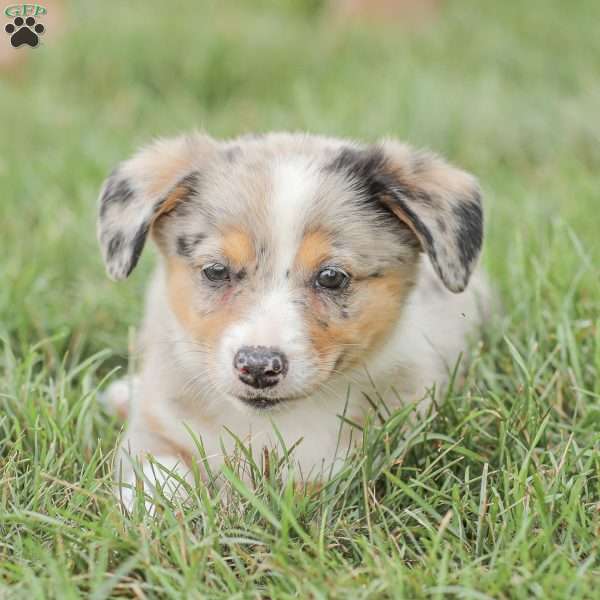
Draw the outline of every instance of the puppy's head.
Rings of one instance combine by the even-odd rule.
[[[482,216],[476,180],[433,155],[419,152],[392,140],[371,146],[312,136],[273,134],[220,143],[201,134],[157,142],[116,168],[101,191],[98,234],[108,272],[115,280],[127,277],[135,267],[148,235],[152,234],[165,263],[167,299],[182,335],[201,350],[187,355],[185,365],[206,389],[217,389],[237,401],[262,409],[307,396],[332,378],[365,360],[393,329],[416,278],[419,252],[425,252],[442,282],[452,293],[464,290],[481,248]]]

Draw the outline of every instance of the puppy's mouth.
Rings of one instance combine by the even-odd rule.
[[[247,406],[259,410],[267,410],[291,400],[291,398],[258,396],[237,396],[237,398]]]

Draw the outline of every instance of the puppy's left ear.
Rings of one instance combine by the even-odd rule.
[[[97,232],[107,272],[115,280],[127,278],[136,265],[152,226],[161,215],[173,210],[176,206],[197,194],[201,171],[215,154],[216,142],[208,136],[199,134],[159,140],[142,149],[130,159],[120,164],[106,180],[100,193]]]
[[[413,231],[430,260],[435,270],[447,288],[453,292],[462,292],[466,287],[481,250],[483,234],[483,218],[479,186],[473,176],[450,165],[440,158],[430,153],[416,151],[406,145],[390,140],[380,143],[375,151],[380,157],[377,169],[381,192],[379,200]]]

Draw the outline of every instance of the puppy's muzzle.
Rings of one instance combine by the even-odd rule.
[[[275,348],[262,346],[244,346],[238,350],[234,358],[234,367],[241,381],[250,386],[257,389],[262,389],[274,387],[285,377],[288,369],[288,361],[286,355]]]

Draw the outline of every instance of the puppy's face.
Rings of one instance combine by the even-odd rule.
[[[392,142],[366,148],[347,142],[316,137],[276,134],[219,144],[201,135],[157,143],[118,168],[108,180],[101,195],[99,235],[109,271],[116,279],[127,275],[134,267],[148,232],[152,233],[165,261],[167,300],[189,345],[172,343],[187,355],[185,363],[206,390],[212,388],[259,410],[310,395],[330,379],[363,362],[392,331],[415,280],[419,250],[426,251],[443,282],[454,291],[464,289],[481,245],[481,214],[477,189],[472,178],[435,158]],[[197,351],[188,352],[192,342]]]

